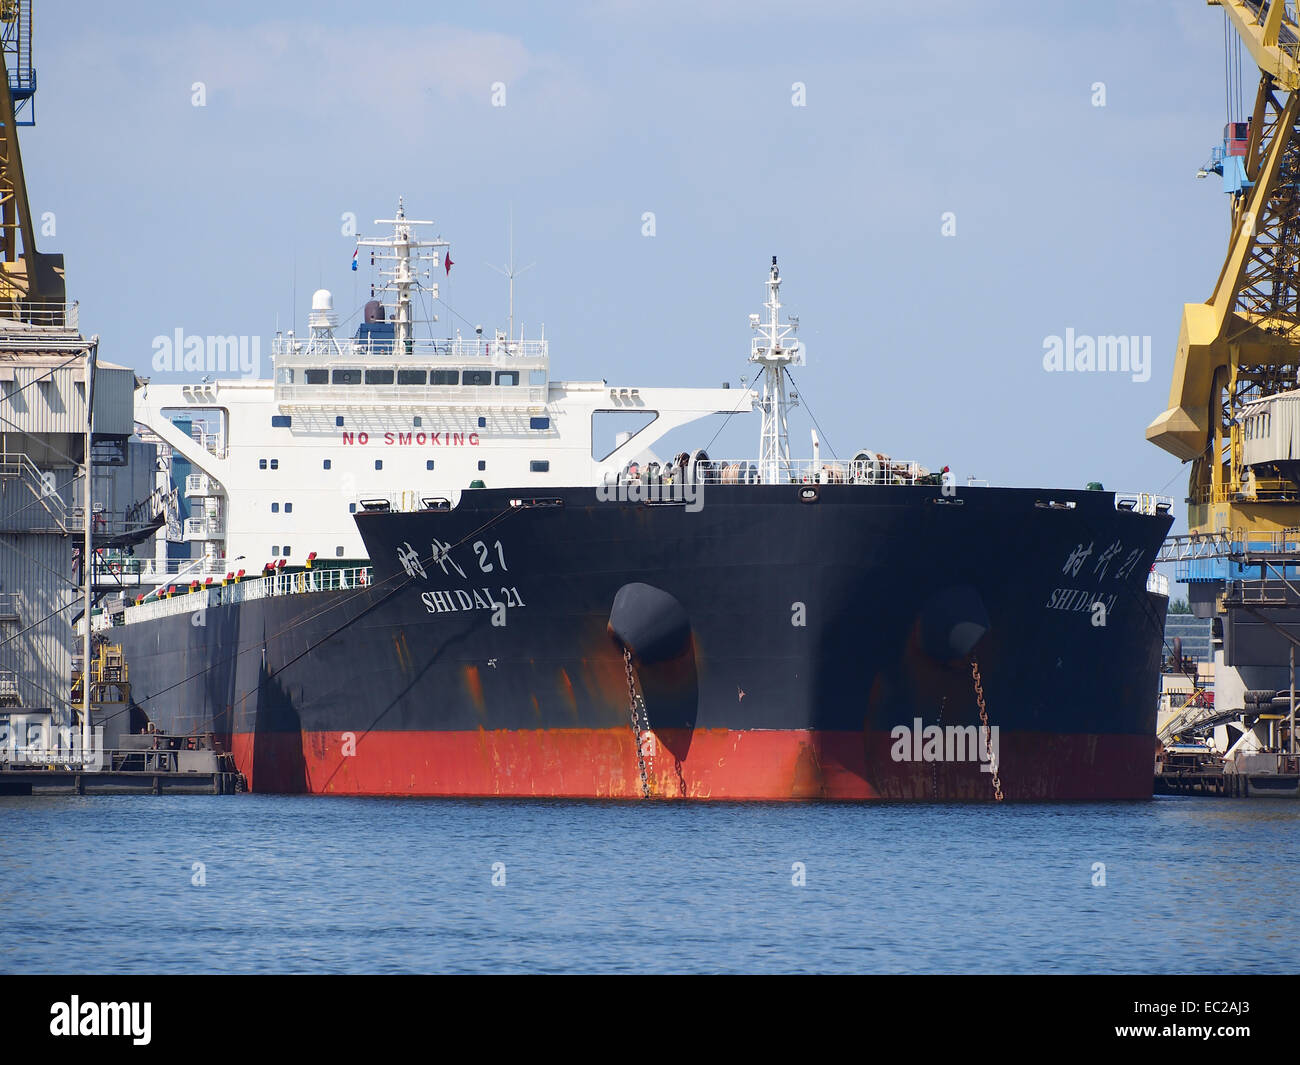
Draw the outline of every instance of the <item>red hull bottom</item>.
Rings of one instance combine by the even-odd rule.
[[[642,799],[642,789],[631,730],[551,730],[519,731],[236,734],[233,738],[234,756],[252,791],[376,796],[496,797]],[[664,731],[646,765],[652,798],[727,801],[889,800],[992,801],[992,777],[973,762],[894,761],[889,733],[699,730],[692,733]],[[1155,738],[1143,735],[1036,734],[1001,735],[999,773],[1007,800],[1126,800],[1152,797]]]

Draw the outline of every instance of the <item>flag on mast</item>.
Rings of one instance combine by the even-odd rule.
[[[356,272],[358,268],[358,263],[359,245],[354,251],[351,264],[351,269]]]
[[[450,258],[449,251],[445,255],[445,261],[444,263],[446,275],[449,275],[450,270],[454,263]]]

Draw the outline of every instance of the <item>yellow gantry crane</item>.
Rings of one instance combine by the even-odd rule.
[[[39,324],[62,325],[65,296],[63,255],[41,253],[37,250],[35,227],[28,201],[18,138],[18,126],[34,124],[33,114],[36,79],[31,50],[32,19],[31,0],[0,0],[0,317]]]
[[[1193,533],[1230,531],[1267,532],[1300,526],[1300,487],[1287,464],[1247,463],[1245,443],[1256,428],[1249,417],[1263,398],[1300,390],[1300,53],[1300,29],[1293,0],[1207,0],[1222,10],[1261,73],[1253,111],[1247,123],[1228,122],[1223,149],[1216,149],[1214,169],[1225,176],[1225,188],[1233,193],[1229,250],[1209,301],[1184,306],[1168,408],[1147,427],[1146,438],[1191,465],[1188,521]]]

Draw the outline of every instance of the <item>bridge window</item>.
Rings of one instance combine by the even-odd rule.
[[[279,513],[279,502],[271,502],[271,513]]]
[[[426,384],[426,371],[422,370],[415,370],[403,369],[397,371],[397,381],[398,385],[417,385],[422,386]]]
[[[430,372],[430,384],[435,385],[445,385],[454,386],[460,384],[460,372],[457,370],[434,370]]]
[[[329,374],[327,370],[323,369],[307,369],[304,376],[306,384],[313,385],[323,385],[329,383]]]
[[[260,459],[258,464],[261,471],[267,469],[267,459],[264,458]]]
[[[394,382],[394,371],[390,369],[369,369],[365,371],[365,383],[368,385],[392,385]]]
[[[277,556],[281,553],[278,545],[272,545],[272,554]]]
[[[463,376],[463,384],[470,386],[484,386],[492,384],[492,371],[488,370],[465,370]]]
[[[375,470],[382,470],[383,466],[383,461],[376,459],[374,465]]]
[[[278,459],[273,457],[270,461],[270,469],[274,470],[278,469]]]
[[[356,504],[352,502],[349,506],[349,513],[356,514]]]
[[[341,545],[336,547],[336,557],[342,557],[344,553],[344,549]]]
[[[426,460],[426,470],[430,471],[434,470],[435,466],[434,460]]]
[[[336,416],[336,427],[344,427],[344,420],[343,416]]]
[[[549,417],[532,417],[530,420],[530,429],[537,430],[548,430],[550,427],[550,421]]]
[[[519,383],[519,371],[498,371],[496,374],[496,384],[499,386],[517,386]]]
[[[422,419],[419,415],[413,418],[413,427],[418,428],[422,427]]]
[[[479,428],[486,428],[486,417],[479,417],[477,423]]]
[[[271,418],[271,425],[275,428],[289,428],[292,424],[292,417],[284,415],[273,415]]]
[[[330,459],[323,459],[323,469],[327,470],[331,469],[332,464]]]
[[[486,464],[484,460],[479,460],[477,466],[478,471],[482,471],[486,469]]]
[[[532,460],[530,463],[530,472],[537,473],[542,473],[549,472],[549,460]]]
[[[293,505],[292,502],[286,502],[284,505],[284,513],[292,513],[293,509]]]
[[[361,369],[356,369],[348,368],[346,369],[336,369],[332,371],[332,383],[336,385],[355,385],[361,383]]]

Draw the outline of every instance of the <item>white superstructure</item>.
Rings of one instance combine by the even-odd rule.
[[[400,202],[391,236],[359,241],[358,248],[371,250],[377,275],[373,298],[355,337],[336,336],[337,319],[328,290],[313,294],[308,337],[276,336],[271,379],[220,379],[184,384],[147,383],[136,394],[136,420],[194,467],[183,487],[192,507],[182,536],[201,547],[201,561],[145,567],[145,577],[182,573],[187,580],[241,569],[258,574],[268,560],[301,566],[313,552],[320,561],[366,558],[353,518],[365,500],[386,499],[394,506],[412,508],[431,498],[455,499],[474,482],[525,489],[602,483],[635,461],[652,460],[654,444],[672,430],[707,415],[754,409],[752,393],[720,388],[651,388],[550,380],[548,341],[501,333],[436,340],[416,337],[417,301],[437,299],[438,256],[448,242],[417,239],[416,228],[432,224],[408,219]],[[593,420],[605,411],[638,416],[649,423],[620,437],[608,455],[593,455]]]

